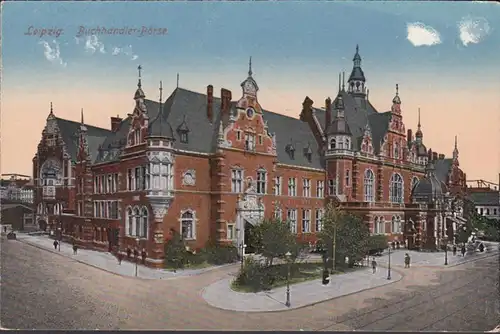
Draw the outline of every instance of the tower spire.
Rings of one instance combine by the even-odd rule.
[[[249,61],[249,65],[248,76],[251,77],[253,73],[252,70],[252,58],[250,55]]]
[[[420,142],[421,142],[423,137],[423,133],[421,129],[420,112],[420,108],[418,108],[418,121],[417,130],[415,134],[416,139]]]
[[[420,108],[418,108],[418,130],[422,129],[421,128],[420,113]]]
[[[162,136],[163,125],[162,122],[162,92],[163,90],[162,85],[162,81],[160,81],[159,90],[160,93],[159,98],[159,113],[158,115],[160,123],[160,136]]]
[[[453,161],[456,163],[458,163],[458,156],[459,152],[458,149],[458,145],[457,136],[455,136],[455,140],[453,154]]]
[[[84,125],[84,115],[83,108],[81,108],[81,125]]]
[[[54,103],[50,102],[50,114],[53,114],[53,104]]]
[[[345,71],[343,71],[342,74],[342,91],[345,91]]]
[[[179,73],[177,73],[177,77],[176,86],[178,89],[179,85]]]
[[[401,100],[399,96],[399,86],[400,85],[396,84],[396,92],[394,97],[392,101],[394,105],[395,104],[401,104]]]
[[[142,67],[140,64],[137,69],[138,69],[138,88],[141,88],[142,87],[141,80],[141,73]]]
[[[341,73],[339,73],[339,83],[338,81],[339,87],[339,93],[342,89],[341,83],[342,85],[341,78]]]

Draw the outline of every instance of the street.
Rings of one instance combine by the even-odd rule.
[[[489,331],[500,323],[498,278],[499,254],[480,260],[449,268],[424,268],[398,269],[404,276],[402,280],[396,283],[302,308],[278,313],[246,313],[220,310],[209,306],[200,296],[204,287],[232,274],[238,269],[238,265],[214,270],[197,276],[165,280],[144,280],[114,275],[63,256],[45,251],[20,242],[2,239],[1,256],[1,327],[16,329],[175,329],[238,330],[412,330]]]

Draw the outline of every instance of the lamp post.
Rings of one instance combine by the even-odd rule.
[[[241,270],[243,270],[244,264],[244,259],[245,249],[247,246],[247,245],[243,243],[240,245],[241,253]]]
[[[445,261],[444,265],[448,265],[448,239],[446,236],[445,241]]]
[[[388,269],[387,280],[391,280],[391,248],[389,245],[388,261]]]
[[[291,253],[288,251],[285,255],[287,262],[287,267],[288,265],[287,272],[287,278],[286,297],[286,301],[285,305],[288,307],[292,306],[291,305],[290,298],[290,261]]]
[[[139,276],[138,275],[138,252],[136,249],[134,253],[135,261],[135,277]],[[140,239],[138,238],[136,238],[136,242],[137,246],[138,247]]]

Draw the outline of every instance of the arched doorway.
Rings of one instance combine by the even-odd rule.
[[[245,221],[244,232],[244,244],[246,245],[245,252],[245,253],[250,254],[256,253],[255,252],[255,247],[252,243],[252,237],[251,235],[254,228],[254,225],[253,225],[247,221]]]

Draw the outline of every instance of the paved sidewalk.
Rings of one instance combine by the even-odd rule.
[[[321,280],[315,280],[291,285],[290,289],[291,297],[291,308],[285,307],[286,295],[286,287],[281,287],[267,292],[249,293],[237,292],[231,289],[231,283],[234,277],[227,278],[216,282],[208,286],[202,291],[202,295],[206,302],[210,305],[221,309],[244,312],[260,312],[281,311],[299,308],[335,298],[397,282],[402,278],[401,274],[395,271],[391,271],[392,276],[392,280],[387,280],[387,268],[378,268],[374,275],[370,268],[363,268],[352,272],[344,274],[331,276],[331,281],[329,285],[325,286],[321,285]],[[336,311],[332,309],[332,314]]]
[[[445,252],[425,252],[409,251],[405,249],[400,249],[398,250],[391,251],[391,266],[404,267],[404,257],[407,252],[410,256],[411,260],[411,266],[421,267],[426,266],[444,266],[445,260]],[[461,256],[460,249],[457,250],[457,254],[454,256],[452,251],[448,251],[448,267],[459,265],[471,261],[473,261],[499,253],[498,243],[484,242],[485,246],[486,246],[484,252],[476,251],[472,253],[466,253],[465,258]],[[388,253],[384,252],[383,256],[375,257],[377,263],[385,265],[388,263]]]
[[[120,265],[115,257],[111,253],[84,249],[78,249],[77,255],[73,255],[72,245],[65,243],[61,243],[60,251],[54,249],[53,244],[54,240],[45,235],[29,235],[16,232],[17,240],[21,242],[26,243],[39,248],[71,258],[77,261],[118,275],[125,276],[135,277],[135,264],[124,260]],[[138,265],[138,278],[145,279],[173,279],[179,277],[183,277],[196,275],[224,266],[216,266],[198,269],[191,269],[179,270],[175,273],[169,270],[148,268],[142,265]]]

